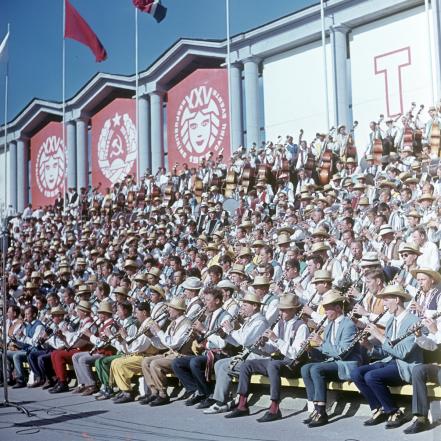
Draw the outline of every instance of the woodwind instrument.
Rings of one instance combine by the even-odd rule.
[[[293,369],[301,362],[302,358],[305,354],[309,348],[312,339],[314,334],[318,333],[324,325],[325,321],[327,320],[327,316],[325,315],[320,322],[319,322],[310,335],[304,342],[297,353],[295,358],[294,358],[289,366],[290,369]]]
[[[421,320],[409,328],[405,333],[398,337],[393,340],[390,341],[390,345],[393,347],[395,346],[409,336],[416,333],[420,330],[425,326]],[[441,317],[441,312],[436,312],[431,318],[432,320],[436,320],[437,318]]]
[[[370,333],[366,330],[365,329],[361,330],[358,330],[355,335],[353,339],[346,349],[341,352],[337,357],[333,357],[334,359],[343,360],[346,356],[350,354],[350,353],[356,345],[357,344],[368,337]],[[384,311],[377,316],[371,323],[372,324],[377,324],[383,316],[387,313],[388,309],[384,309]]]
[[[150,330],[150,326],[154,324],[158,324],[163,319],[169,315],[168,311],[166,311],[163,313],[155,319],[151,318],[152,317],[147,318],[145,322],[143,324],[139,329],[137,333],[133,338],[126,341],[127,345],[131,344],[142,336],[147,334]],[[118,335],[113,336],[116,338],[117,336]]]

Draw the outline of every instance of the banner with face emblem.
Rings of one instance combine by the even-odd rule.
[[[57,122],[51,122],[31,138],[30,145],[31,175],[31,183],[30,183],[32,198],[32,202],[34,207],[52,205],[59,192],[63,195],[63,182],[65,177],[66,159],[65,151],[62,138],[62,124]]]
[[[101,183],[101,191],[124,179],[129,174],[136,178],[136,163],[137,157],[135,101],[131,99],[117,98],[104,108],[92,117],[92,185],[96,186]]]
[[[214,159],[220,154],[230,158],[229,125],[228,84],[227,71],[223,69],[198,69],[169,91],[167,95],[168,102],[167,109],[168,133],[168,160],[170,169],[177,163],[182,164],[187,163],[190,168],[200,163],[203,158],[208,159],[211,153]]]

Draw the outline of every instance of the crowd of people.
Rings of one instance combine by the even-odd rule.
[[[269,376],[271,406],[258,422],[280,420],[281,377],[302,377],[306,387],[309,415],[304,423],[313,428],[328,424],[326,381],[353,381],[373,411],[365,426],[385,423],[387,428],[399,427],[410,419],[397,405],[388,387],[412,383],[412,422],[404,431],[410,434],[430,429],[427,382],[441,383],[441,366],[427,361],[431,355],[436,360],[441,340],[441,297],[439,203],[441,196],[441,166],[425,167],[425,162],[436,160],[431,154],[431,129],[440,123],[432,108],[421,151],[416,153],[399,137],[371,122],[370,151],[361,159],[348,155],[352,137],[343,125],[335,138],[319,133],[313,142],[294,144],[293,139],[235,151],[229,163],[210,155],[197,167],[147,173],[137,182],[131,175],[102,194],[98,189],[71,189],[51,206],[34,209],[31,205],[9,221],[10,242],[4,274],[8,308],[2,320],[6,321],[7,370],[5,379],[14,388],[41,387],[54,394],[70,392],[122,404],[138,400],[140,405],[159,406],[170,404],[167,374],[173,373],[185,390],[181,397],[186,406],[196,406],[206,414],[225,413],[226,419],[249,415],[248,394],[253,373]],[[329,150],[335,163],[330,170],[329,182],[322,183],[320,173],[306,165],[310,158],[320,170],[323,154]],[[378,161],[371,153],[377,140],[390,142]],[[145,391],[137,391],[136,378],[143,376]],[[235,397],[232,393],[233,377],[239,379]],[[74,375],[77,383],[73,391],[68,387]]]

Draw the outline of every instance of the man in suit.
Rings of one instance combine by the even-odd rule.
[[[349,380],[351,371],[361,363],[362,359],[359,345],[356,345],[348,352],[357,330],[353,322],[344,315],[344,303],[346,298],[335,290],[330,290],[323,295],[321,303],[324,309],[327,320],[323,336],[317,330],[310,335],[310,341],[316,348],[313,352],[313,356],[321,361],[305,364],[301,369],[301,374],[306,387],[308,401],[313,403],[314,409],[308,418],[304,421],[310,428],[322,426],[328,423],[328,417],[326,411],[327,388],[326,381],[334,381]]]
[[[411,300],[411,296],[399,285],[388,285],[376,296],[383,299],[384,306],[391,315],[384,334],[374,323],[367,324],[365,331],[380,342],[380,346],[373,346],[368,342],[368,355],[373,356],[380,361],[359,367],[352,372],[351,378],[368,402],[372,411],[372,417],[363,423],[367,426],[376,425],[386,421],[386,428],[397,428],[405,422],[405,416],[396,404],[387,386],[397,386],[411,382],[411,376],[412,370],[417,364],[422,363],[422,351],[415,343],[415,335],[412,334],[395,344],[390,343],[405,334],[408,329],[418,321],[417,317],[405,309],[404,302]]]

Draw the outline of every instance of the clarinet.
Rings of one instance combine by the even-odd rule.
[[[146,326],[152,324],[152,322],[157,324],[157,321],[159,321],[163,319],[168,316],[168,311],[165,311],[165,312],[155,319],[153,319],[150,317],[147,319],[146,324],[142,329],[140,328],[137,333],[133,338],[126,341],[127,345],[131,344],[142,336],[147,334],[149,330],[149,326]],[[115,338],[117,336],[115,336],[111,338]]]
[[[417,305],[418,303],[418,302],[423,293],[422,290],[422,288],[419,288],[413,300]],[[410,311],[415,315],[419,315],[419,312],[415,310],[416,311]]]
[[[295,357],[292,361],[290,365],[288,366],[290,369],[294,369],[300,362],[302,357],[306,352],[308,349],[310,345],[310,343],[313,337],[313,334],[311,334],[310,335],[304,342],[301,346]],[[327,319],[327,318],[326,314],[313,330],[313,333],[315,333],[319,332],[324,325],[324,324]]]
[[[336,359],[343,360],[352,350],[358,343],[369,336],[369,332],[363,329],[364,330],[361,330],[357,331],[353,339],[346,349],[341,352],[336,358],[335,356]],[[385,315],[388,310],[386,309],[376,317],[371,323],[374,324],[378,323],[383,316]]]
[[[202,336],[196,339],[198,342],[199,343],[203,342],[205,340],[212,335],[213,335],[219,332],[220,329],[222,329],[222,324],[219,324],[217,327],[209,331],[208,331]],[[235,315],[231,317],[230,322],[234,322],[239,316],[240,315],[240,311],[238,311]]]
[[[393,347],[395,346],[409,336],[416,333],[423,328],[424,328],[424,325],[421,320],[412,326],[402,335],[390,341],[390,345]],[[434,320],[440,317],[441,317],[441,312],[437,312],[430,318]]]

